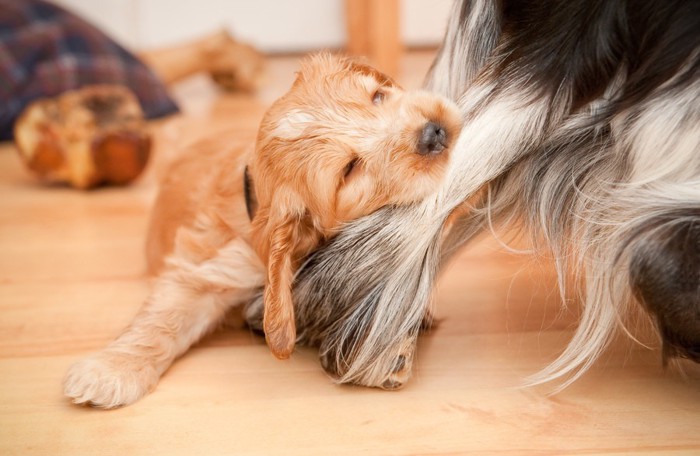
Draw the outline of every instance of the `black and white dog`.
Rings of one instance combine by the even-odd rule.
[[[463,0],[455,5],[442,48],[427,78],[427,87],[458,101],[466,123],[457,144],[449,180],[434,199],[414,208],[387,208],[353,224],[310,260],[296,279],[297,322],[302,341],[320,345],[322,364],[341,381],[388,388],[399,387],[410,375],[413,350],[430,301],[431,290],[439,268],[453,251],[493,222],[522,221],[556,258],[562,291],[572,276],[581,279],[583,308],[580,324],[570,344],[557,360],[531,380],[535,383],[557,380],[561,388],[579,377],[604,349],[630,309],[640,303],[656,321],[663,343],[663,358],[684,357],[700,363],[700,1],[691,0]],[[446,234],[443,225],[454,209],[471,207]],[[261,308],[259,302],[247,310],[253,322]]]

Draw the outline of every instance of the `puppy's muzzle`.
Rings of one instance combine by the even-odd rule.
[[[421,155],[438,154],[442,152],[448,145],[448,139],[446,130],[440,124],[433,122],[428,122],[419,134],[418,151]]]

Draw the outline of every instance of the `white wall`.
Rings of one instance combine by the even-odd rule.
[[[318,47],[339,47],[344,43],[343,6],[340,1],[316,0],[204,0],[196,2],[192,1],[162,0],[141,0],[141,18],[143,22],[141,40],[144,47],[154,47],[184,38],[197,36],[225,26],[236,35],[267,51],[284,52]],[[163,11],[169,11],[165,21]],[[202,7],[194,7],[195,3]]]
[[[433,46],[439,45],[443,38],[447,23],[448,18],[455,0],[401,0],[401,21],[403,42],[407,45],[416,47]]]
[[[132,39],[138,35],[137,24],[138,24],[136,11],[139,0],[49,0],[79,14],[91,22],[99,27],[109,35],[116,39],[121,43],[130,46],[139,45],[138,40]]]
[[[191,39],[224,27],[228,28],[236,36],[248,41],[267,52],[300,52],[322,48],[342,48],[346,40],[343,0],[52,0],[84,16],[122,43],[134,49],[142,49],[163,46]],[[453,0],[401,0],[402,36],[404,43],[410,46],[436,46],[442,39],[447,18]]]

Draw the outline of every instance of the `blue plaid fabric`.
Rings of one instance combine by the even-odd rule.
[[[41,97],[54,96],[66,91],[91,84],[106,83],[124,85],[131,89],[138,98],[147,118],[159,117],[178,111],[177,107],[156,75],[133,55],[86,21],[59,7],[41,0],[0,0],[0,139],[11,139],[14,122],[23,109],[32,101]]]

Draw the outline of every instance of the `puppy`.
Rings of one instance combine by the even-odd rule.
[[[388,205],[405,205],[419,201],[439,187],[448,165],[450,146],[460,130],[460,117],[456,107],[443,98],[423,92],[405,92],[387,76],[364,64],[323,53],[305,61],[290,91],[271,106],[261,122],[255,146],[242,150],[221,145],[221,137],[195,146],[175,163],[163,183],[153,211],[147,242],[147,256],[150,270],[158,275],[150,295],[130,326],[104,350],[71,366],[64,381],[64,393],[76,403],[111,408],[133,403],[153,388],[164,371],[197,340],[219,324],[228,309],[247,300],[264,285],[264,329],[271,352],[278,358],[288,358],[294,347],[296,335],[291,289],[294,273],[306,255],[333,236],[343,224]]]
[[[322,364],[339,381],[379,387],[392,379],[394,367],[413,349],[407,341],[416,340],[438,269],[457,248],[488,227],[499,224],[524,226],[532,232],[535,246],[550,250],[557,264],[562,297],[568,294],[565,284],[581,285],[581,321],[569,345],[553,363],[528,380],[528,384],[554,382],[561,389],[583,375],[618,332],[632,333],[624,327],[626,318],[643,308],[658,329],[663,362],[676,357],[700,363],[700,2],[689,0],[650,2],[591,0],[462,0],[455,2],[444,41],[427,79],[427,88],[457,101],[465,120],[443,188],[418,206],[383,209],[352,223],[311,257],[294,284],[300,334],[321,344]],[[443,230],[455,208],[463,208],[465,200],[472,209],[460,212],[447,236]]]

